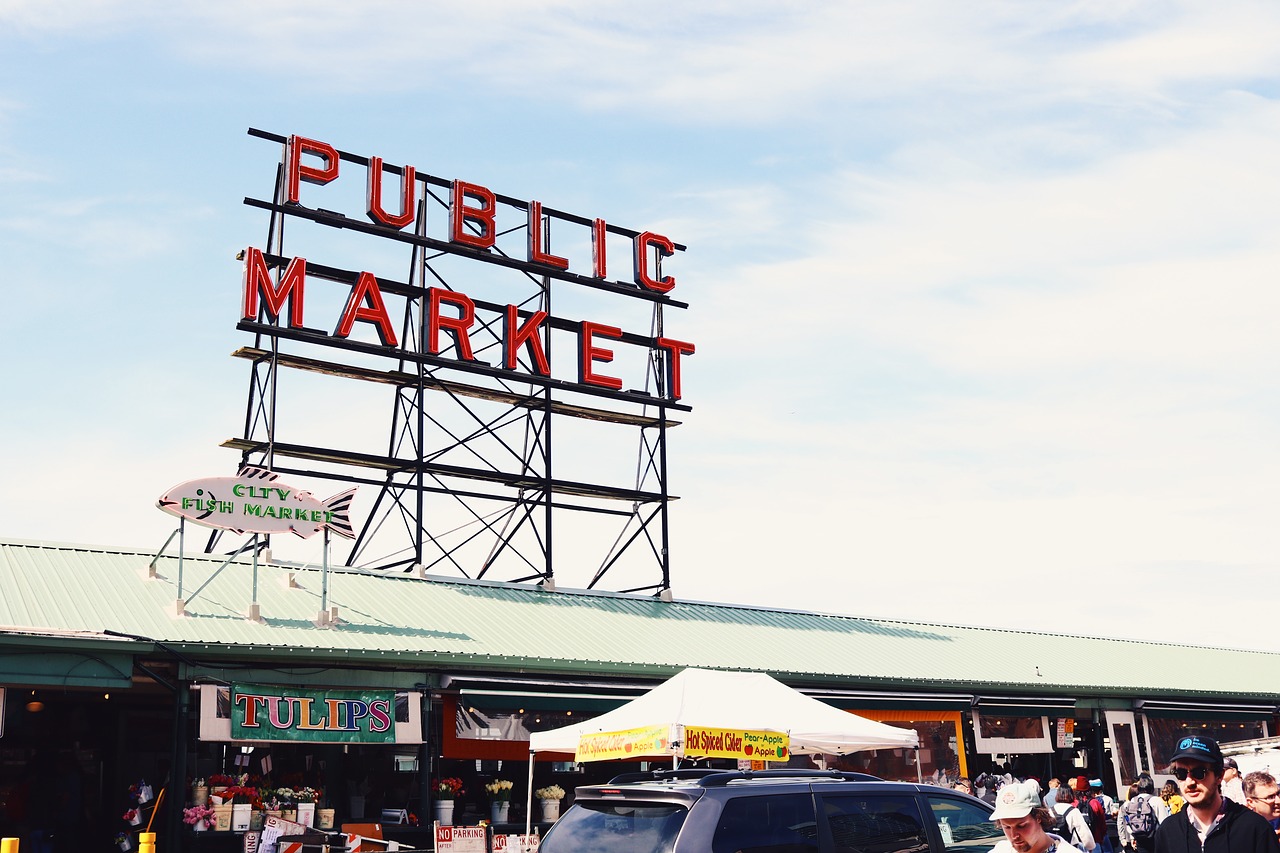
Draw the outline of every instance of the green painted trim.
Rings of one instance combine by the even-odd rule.
[[[9,648],[0,658],[0,683],[45,686],[106,688],[120,690],[131,688],[134,655],[120,652],[113,653],[86,651],[52,651],[48,649],[19,651]]]

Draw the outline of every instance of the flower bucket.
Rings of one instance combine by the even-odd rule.
[[[230,831],[232,824],[232,804],[228,803],[213,806],[216,820],[214,828],[217,831]]]
[[[330,830],[334,828],[335,820],[335,809],[331,808],[325,808],[316,810],[316,828]]]
[[[443,826],[451,826],[453,821],[454,802],[451,798],[450,800],[437,800],[434,805],[435,809],[436,821]]]
[[[133,813],[128,822],[132,825],[136,826],[141,824],[142,817],[141,816],[141,809],[136,808],[132,810]]]
[[[206,830],[206,826],[204,820],[197,820],[195,824],[191,825],[194,832],[203,832]]]
[[[543,822],[553,822],[558,820],[560,812],[560,800],[556,799],[541,799],[540,804]]]
[[[192,805],[204,806],[208,804],[209,788],[206,786],[194,786],[192,793]]]
[[[491,803],[491,821],[494,823],[504,823],[508,822],[510,803],[509,799],[500,801],[495,801]]]
[[[297,803],[297,822],[305,827],[313,827],[315,822],[315,817],[316,805],[313,801],[309,803]]]
[[[132,849],[132,842],[130,838],[126,838],[119,841],[118,845],[122,853],[129,853]]]
[[[231,831],[248,831],[250,827],[252,816],[252,805],[248,803],[241,804],[233,804],[232,808]]]
[[[294,808],[286,808],[281,810],[281,819],[290,822],[297,822],[297,810],[295,806]]]
[[[264,825],[266,814],[264,810],[253,810],[250,819],[250,830],[261,830]]]

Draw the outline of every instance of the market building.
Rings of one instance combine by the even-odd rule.
[[[455,805],[458,824],[489,818],[483,785],[499,778],[515,781],[511,820],[522,820],[529,733],[580,721],[618,706],[686,667],[764,672],[835,707],[919,732],[920,748],[830,757],[830,764],[897,779],[936,781],[998,769],[1021,775],[1080,774],[1102,779],[1112,793],[1145,770],[1160,779],[1175,740],[1188,732],[1235,741],[1274,734],[1280,697],[1277,654],[938,625],[518,585],[214,558],[208,555],[164,556],[95,547],[0,541],[0,688],[4,691],[0,789],[4,834],[29,832],[33,800],[75,778],[87,821],[82,840],[95,842],[123,830],[130,786],[144,780],[169,792],[153,825],[164,835],[197,840],[178,820],[194,780],[244,772],[320,789],[338,825],[405,811],[430,822],[433,779],[459,778],[466,789]],[[269,700],[310,699],[308,722],[276,712],[277,731],[266,738],[233,729],[229,692],[259,696],[264,721]],[[534,786],[573,786],[602,780],[637,764],[577,765],[571,755],[550,755],[535,764]],[[381,698],[387,718],[380,732],[326,730],[324,741],[297,728],[325,729],[324,708]],[[214,833],[198,841],[204,848],[236,833]]]

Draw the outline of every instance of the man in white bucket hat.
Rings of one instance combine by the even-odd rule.
[[[1001,787],[997,794],[995,808],[990,817],[1004,832],[1004,838],[996,844],[990,853],[1084,853],[1059,836],[1047,830],[1055,824],[1055,816],[1043,806],[1039,796],[1039,785],[1033,782],[1015,782]]]

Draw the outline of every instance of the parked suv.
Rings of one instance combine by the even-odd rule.
[[[670,771],[620,776],[605,785],[577,787],[575,802],[550,829],[540,845],[540,853],[947,853],[986,853],[1003,835],[990,818],[991,806],[966,794],[933,786],[882,781],[863,774],[810,770],[747,771]]]

